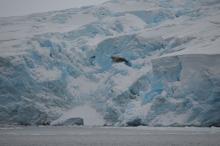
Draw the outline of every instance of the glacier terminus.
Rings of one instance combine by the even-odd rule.
[[[207,127],[214,126],[220,126],[220,0],[111,0],[96,6],[89,6],[64,10],[32,14],[24,16],[0,17],[0,125],[70,125],[76,122],[80,125],[113,126],[203,126]]]

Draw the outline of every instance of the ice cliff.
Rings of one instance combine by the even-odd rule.
[[[42,125],[46,125],[59,121],[77,118],[84,118],[84,123],[91,125],[91,120],[96,125],[133,126],[145,125],[154,126],[220,126],[220,22],[220,4],[219,0],[112,0],[97,6],[92,6],[16,17],[0,18],[0,124]],[[82,112],[82,117],[79,109],[90,109]],[[97,119],[88,115],[94,115]]]

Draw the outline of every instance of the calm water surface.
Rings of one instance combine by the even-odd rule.
[[[112,128],[90,127],[19,127],[15,128],[0,128],[0,146],[220,146],[220,128],[153,128],[149,127],[127,128]]]

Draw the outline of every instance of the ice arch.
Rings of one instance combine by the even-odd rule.
[[[58,119],[51,124],[60,123],[62,123],[62,121],[66,121],[66,120],[71,118],[78,117],[83,118],[84,121],[84,125],[87,126],[103,126],[104,124],[104,120],[101,114],[96,111],[95,109],[88,105],[82,105],[84,106],[79,106],[72,109],[66,112]]]

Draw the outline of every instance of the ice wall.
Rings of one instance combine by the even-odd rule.
[[[220,78],[219,74],[220,34],[219,27],[220,21],[220,4],[218,0],[212,0],[208,2],[203,0],[185,0],[181,1],[175,0],[113,0],[100,5],[31,15],[18,17],[0,18],[0,124],[43,125],[48,125],[60,119],[77,117],[87,119],[85,112],[91,109],[84,106],[92,107],[92,114],[98,113],[102,120],[101,125],[128,126],[148,125],[153,126],[219,126],[219,104]]]

